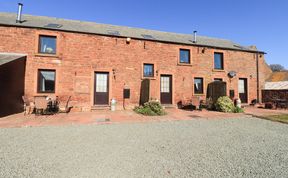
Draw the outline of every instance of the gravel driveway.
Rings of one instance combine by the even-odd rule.
[[[252,118],[242,118],[240,119],[223,119],[207,120],[203,119],[186,121],[155,122],[102,125],[76,125],[56,127],[44,127],[0,129],[0,177],[126,177],[227,177],[288,177],[288,125]]]

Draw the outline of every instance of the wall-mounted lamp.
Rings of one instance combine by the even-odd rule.
[[[202,53],[205,53],[206,49],[205,46],[202,50]]]
[[[253,77],[252,73],[250,76],[250,79],[254,78]]]
[[[113,75],[113,77],[116,81],[116,69],[112,69]]]
[[[131,38],[129,37],[127,37],[126,42],[126,44],[130,44],[131,40]]]
[[[156,70],[156,76],[158,76],[159,72],[160,71]]]

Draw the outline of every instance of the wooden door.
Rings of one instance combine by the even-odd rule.
[[[247,79],[245,78],[240,78],[238,82],[238,89],[239,97],[242,103],[248,103],[248,99],[247,86]]]
[[[160,98],[161,104],[172,104],[172,76],[170,75],[161,75],[160,80]]]
[[[95,105],[108,105],[109,103],[109,73],[105,72],[96,72],[95,75],[95,79],[94,102]]]

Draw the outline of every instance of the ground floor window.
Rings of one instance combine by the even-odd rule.
[[[197,77],[198,78],[194,78],[194,94],[203,94],[204,92],[204,88],[203,90],[204,86],[203,88],[204,84],[203,83],[203,78]]]
[[[38,72],[38,92],[41,93],[55,93],[55,81],[56,71],[54,70],[45,70],[39,69]]]

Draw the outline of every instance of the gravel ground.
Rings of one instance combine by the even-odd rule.
[[[0,129],[0,177],[126,177],[227,177],[288,177],[288,125],[252,118],[242,118],[240,119],[227,119],[207,120],[203,119],[186,121],[175,121],[101,125],[75,125],[56,127],[44,127]]]

